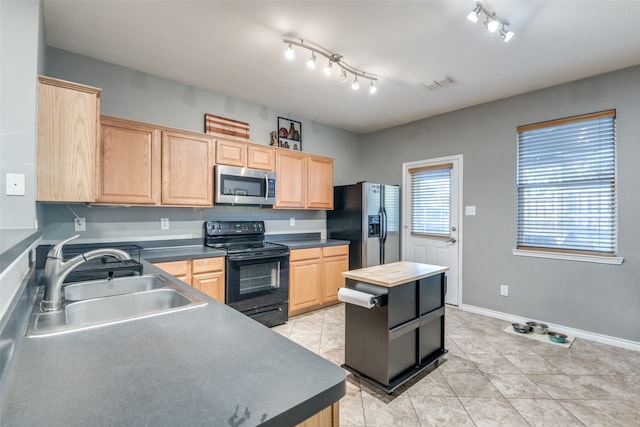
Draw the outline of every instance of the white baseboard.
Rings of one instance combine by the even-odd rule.
[[[640,342],[633,341],[582,330],[560,325],[550,323],[543,320],[527,319],[527,321],[532,320],[547,324],[549,328],[555,331],[581,338],[618,347],[624,348],[640,352]],[[462,310],[470,312],[512,322],[523,322],[524,317],[469,305],[463,304],[458,307]]]

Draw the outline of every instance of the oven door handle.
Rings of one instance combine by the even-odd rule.
[[[289,255],[289,251],[285,252],[282,252],[266,254],[256,254],[236,255],[232,255],[228,256],[228,261],[232,261],[256,260],[261,259],[278,258]]]

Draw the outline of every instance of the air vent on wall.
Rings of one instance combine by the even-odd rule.
[[[424,85],[427,89],[436,89],[447,86],[453,83],[454,83],[454,81],[451,77],[447,76],[444,76],[443,78],[429,82],[425,82]]]

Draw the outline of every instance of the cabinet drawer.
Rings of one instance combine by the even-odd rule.
[[[302,249],[290,250],[290,262],[298,261],[302,260],[311,259],[319,259],[322,254],[322,248],[312,248]]]
[[[331,246],[323,247],[323,252],[322,252],[324,257],[339,256],[344,255],[348,255],[348,246],[346,245],[341,245],[339,246]]]
[[[181,260],[183,261],[162,262],[158,263],[154,263],[155,266],[163,270],[172,275],[177,276],[190,276],[191,272],[189,260]]]
[[[193,259],[192,264],[192,269],[194,274],[215,271],[223,271],[225,264],[225,257],[214,257],[216,258]]]

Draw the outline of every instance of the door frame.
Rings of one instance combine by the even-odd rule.
[[[435,165],[453,162],[456,166],[455,170],[458,187],[458,196],[455,202],[458,204],[457,215],[458,233],[456,246],[458,263],[457,267],[458,271],[457,307],[461,307],[462,303],[463,274],[462,270],[463,262],[463,213],[464,209],[463,202],[463,154],[447,156],[403,163],[401,196],[402,204],[401,227],[402,231],[401,242],[401,259],[405,260],[407,250],[406,246],[407,244],[406,233],[409,226],[406,221],[410,212],[410,196],[407,192],[409,185],[410,175],[407,170],[414,167]]]

